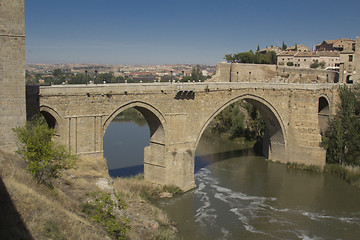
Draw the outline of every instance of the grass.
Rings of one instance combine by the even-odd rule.
[[[101,224],[105,228],[109,235],[119,240],[126,240],[126,234],[130,229],[129,223],[130,221],[121,211],[126,209],[126,204],[122,200],[117,194],[111,194],[99,192],[96,192],[89,194],[90,199],[83,205],[83,212],[87,214],[92,220]]]
[[[311,165],[313,164],[308,165],[303,163],[292,163],[288,162],[287,164],[286,162],[286,167],[288,168],[292,168],[304,170],[312,172],[314,172],[318,173],[323,172],[323,170],[321,166],[315,165]]]
[[[107,239],[108,234],[101,223],[93,220],[83,212],[83,207],[86,202],[94,202],[96,198],[87,194],[99,190],[96,184],[99,178],[110,178],[107,173],[106,162],[95,158],[80,158],[77,162],[77,168],[65,171],[62,177],[54,181],[54,188],[50,189],[46,186],[37,184],[33,177],[27,172],[23,160],[13,154],[4,153],[0,151],[0,193],[1,197],[8,195],[8,212],[1,209],[0,220],[0,239],[7,239],[90,239],[94,240]],[[174,239],[176,231],[174,225],[163,212],[138,195],[140,191],[148,192],[151,197],[160,195],[153,193],[164,190],[160,187],[146,182],[142,176],[137,176],[132,179],[124,179],[116,180],[111,186],[115,188],[114,194],[119,194],[115,201],[122,206],[127,205],[126,210],[113,210],[113,214],[129,219],[130,230],[126,232],[126,239]],[[117,225],[110,221],[106,228],[110,229]],[[122,185],[126,191],[123,193]],[[135,184],[128,183],[133,181]],[[116,186],[120,186],[119,190]]]
[[[326,164],[324,170],[324,171],[337,176],[345,180],[349,183],[356,186],[360,187],[360,168],[359,166],[355,167],[341,165],[335,164]]]
[[[341,178],[349,183],[358,187],[360,187],[360,166],[355,167],[351,166],[342,165],[336,164],[326,164],[323,169],[319,166],[315,165],[309,165],[301,163],[286,163],[287,168],[292,168],[304,170],[317,173],[326,172]]]

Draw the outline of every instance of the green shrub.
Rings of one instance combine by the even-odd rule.
[[[24,126],[13,129],[21,144],[16,152],[24,159],[27,166],[27,170],[32,174],[39,183],[43,183],[51,185],[51,180],[61,176],[61,171],[72,168],[75,164],[76,156],[72,154],[62,145],[55,143],[52,139],[55,133],[55,129],[50,129],[46,123],[45,119],[37,116],[30,121]]]
[[[121,214],[116,214],[115,210],[122,210],[126,208],[126,205],[122,199],[118,195],[112,196],[108,194],[100,192],[90,193],[89,195],[91,199],[83,206],[83,212],[87,214],[91,219],[100,224],[105,228],[109,235],[117,239],[121,240],[125,239],[126,234],[130,228],[128,224],[129,220],[125,217],[119,215]]]

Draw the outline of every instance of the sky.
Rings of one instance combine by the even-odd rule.
[[[311,48],[313,44],[319,44],[324,40],[330,40],[360,36],[360,0],[304,0],[300,1],[278,0],[160,0],[25,0],[26,63],[40,63],[63,64],[70,63],[128,65],[155,64],[197,64],[216,65],[227,54],[241,52],[269,46],[281,46],[283,41],[289,46],[297,44],[304,44]]]

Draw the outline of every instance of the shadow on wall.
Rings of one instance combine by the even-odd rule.
[[[8,192],[4,183],[0,177],[0,239],[5,240],[24,239],[29,240],[33,239],[23,221],[20,215],[16,209]]]

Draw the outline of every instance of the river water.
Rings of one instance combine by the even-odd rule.
[[[163,199],[156,203],[161,209],[165,210],[178,225],[180,239],[325,239],[360,239],[360,189],[352,186],[340,179],[331,175],[314,173],[293,169],[289,169],[284,165],[265,161],[264,157],[256,156],[250,150],[241,150],[241,146],[209,135],[204,135],[199,144],[196,155],[195,166],[195,179],[197,187],[193,190],[170,199]],[[124,123],[114,122],[109,126],[104,139],[104,149],[111,176],[121,175],[121,169],[127,171],[137,169],[134,173],[141,171],[139,167],[143,162],[143,149],[149,142],[149,131],[147,126],[139,127],[132,123]],[[127,146],[126,142],[136,141]]]

